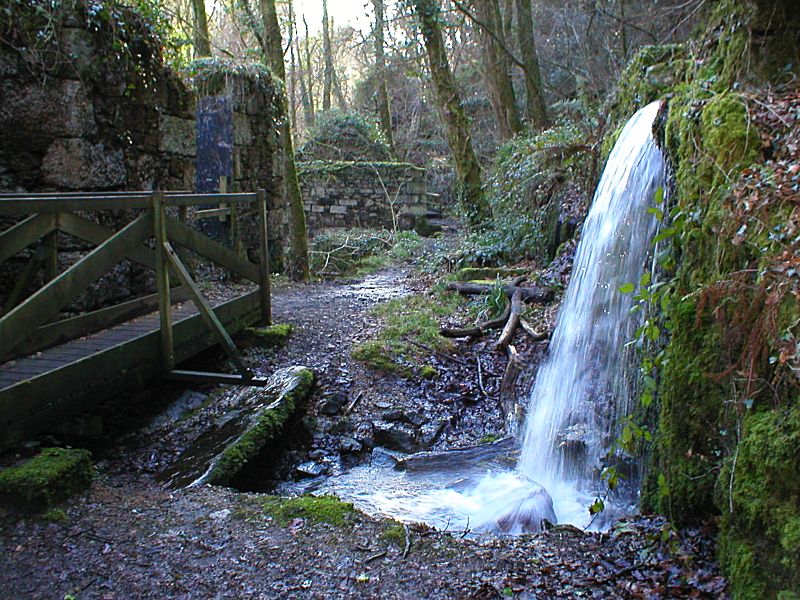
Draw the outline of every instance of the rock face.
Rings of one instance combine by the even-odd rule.
[[[260,388],[251,388],[243,395],[240,407],[210,429],[200,434],[195,443],[184,452],[159,478],[173,488],[177,488],[208,483],[223,485],[229,484],[243,468],[265,448],[279,440],[286,424],[301,407],[310,393],[315,380],[314,373],[305,367],[295,366],[278,370],[271,376],[267,386]]]

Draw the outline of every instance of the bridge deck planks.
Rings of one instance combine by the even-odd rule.
[[[149,383],[162,375],[159,347],[159,317],[156,311],[108,329],[70,341],[27,357],[19,358],[0,364],[0,448],[7,447],[60,421],[87,409],[101,401],[132,387]],[[177,361],[183,361],[214,345],[214,340],[193,304],[186,302],[172,307],[175,336],[175,353]],[[214,310],[231,335],[246,326],[257,322],[260,316],[260,291],[254,290],[216,304]]]

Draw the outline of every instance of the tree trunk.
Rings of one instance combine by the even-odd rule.
[[[329,26],[329,21],[327,5],[327,0],[323,0],[323,52],[324,66],[323,89],[323,101],[322,108],[324,112],[331,109],[331,96],[333,84],[333,60],[331,46]]]
[[[531,5],[531,0],[515,0],[517,13],[517,34],[523,62],[525,66],[526,99],[528,116],[534,128],[542,128],[546,126],[548,121],[547,110],[543,95],[541,77],[533,30],[533,21]]]
[[[284,156],[284,179],[289,226],[290,257],[287,261],[287,273],[295,280],[305,281],[309,277],[308,254],[308,244],[305,217],[298,177],[296,169],[291,129],[287,119],[279,126]],[[285,82],[286,76],[281,37],[274,0],[260,0],[267,62],[275,75]],[[288,115],[288,100],[284,93],[281,98],[283,111]]]
[[[390,149],[392,156],[396,156],[393,138],[391,114],[386,79],[387,75],[384,48],[384,30],[385,26],[384,15],[384,0],[372,0],[375,12],[375,27],[374,31],[375,41],[375,51],[376,71],[378,82],[378,109],[381,130]]]
[[[477,12],[479,17],[495,35],[493,36],[483,28],[479,28],[481,43],[483,48],[482,57],[485,69],[487,83],[489,88],[489,96],[498,126],[501,140],[506,141],[522,130],[523,126],[517,109],[515,95],[512,82],[509,73],[509,60],[496,38],[505,44],[504,35],[504,25],[500,8],[499,0],[482,0],[475,3]]]
[[[193,45],[195,58],[210,57],[211,53],[210,38],[204,0],[192,0],[193,13],[194,17],[193,30]]]
[[[440,24],[441,18],[441,9],[440,0],[414,0],[414,9],[419,20],[427,54],[437,102],[446,127],[448,144],[451,150],[455,164],[457,180],[457,194],[467,218],[469,227],[474,230],[479,230],[486,226],[491,218],[491,210],[482,188],[480,165],[472,147],[469,129],[469,122],[464,112],[454,78],[450,68]]]
[[[288,99],[290,106],[290,113],[291,115],[290,124],[293,130],[297,131],[297,100],[298,74],[297,57],[295,53],[295,43],[289,43],[290,63],[290,68],[288,86]],[[296,39],[295,30],[295,19],[292,0],[288,0],[288,12],[290,39]]]
[[[297,74],[297,78],[299,86],[300,96],[300,101],[303,111],[303,121],[304,125],[307,130],[313,125],[313,100],[310,96],[308,87],[306,83],[305,65],[303,63],[303,57],[300,48],[298,30],[294,22],[294,47],[293,56],[297,57],[298,63],[297,67],[299,71]]]
[[[309,127],[313,126],[315,122],[315,109],[314,86],[314,79],[313,66],[311,56],[309,30],[305,15],[303,15],[303,20],[305,32],[305,57],[306,61],[305,70],[305,75],[307,78],[307,85],[306,83],[307,93],[308,110],[306,120]]]

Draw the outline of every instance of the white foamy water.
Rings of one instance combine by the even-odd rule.
[[[651,244],[659,223],[647,209],[654,206],[656,191],[665,184],[665,163],[651,132],[660,104],[655,102],[639,110],[624,127],[610,155],[583,227],[570,281],[553,335],[548,357],[539,370],[529,402],[520,457],[515,469],[439,459],[415,471],[395,471],[385,467],[361,467],[324,483],[321,490],[336,493],[364,510],[408,521],[423,521],[440,528],[501,531],[510,534],[538,529],[542,518],[584,527],[591,522],[588,507],[604,490],[598,474],[621,417],[629,413],[636,369],[629,343],[638,324],[630,315],[634,295],[619,291],[622,285],[639,282],[648,264]],[[636,498],[619,496],[608,503],[603,521],[593,525],[600,527],[634,508]]]
[[[654,206],[656,191],[664,186],[665,170],[663,155],[656,145],[651,132],[661,102],[654,102],[638,111],[625,126],[608,160],[583,227],[573,266],[573,272],[553,335],[548,358],[539,370],[529,403],[519,468],[520,472],[551,490],[567,488],[577,495],[594,495],[603,486],[598,480],[602,459],[607,452],[620,418],[628,414],[636,368],[631,346],[626,347],[639,323],[630,315],[634,294],[620,292],[621,285],[639,282],[646,268],[658,222],[648,209]]]

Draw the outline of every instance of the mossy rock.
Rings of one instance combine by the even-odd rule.
[[[0,470],[0,505],[25,512],[41,512],[85,489],[90,485],[94,474],[94,469],[89,451],[81,449],[45,448],[37,455],[17,465]]]
[[[225,486],[243,469],[248,462],[258,456],[263,449],[279,437],[290,418],[311,392],[315,379],[313,371],[303,367],[289,367],[276,372],[264,392],[271,401],[267,406],[253,415],[246,429],[219,455],[214,458],[202,481]]]
[[[293,519],[300,518],[312,523],[324,523],[338,527],[342,527],[352,523],[357,513],[352,503],[345,502],[332,495],[315,496],[311,495],[305,495],[291,498],[287,498],[275,496],[268,496],[261,503],[264,511],[272,517],[279,524],[284,526],[290,523]]]
[[[285,324],[276,324],[264,327],[252,327],[246,328],[238,335],[238,341],[244,345],[271,348],[280,348],[286,345],[288,339],[294,330],[293,324]]]
[[[800,404],[795,403],[789,410],[773,409],[753,412],[745,417],[735,465],[732,458],[727,461],[719,477],[718,504],[726,503],[731,493],[733,511],[723,511],[722,525],[724,533],[720,543],[720,562],[730,577],[732,591],[735,598],[787,598],[800,595],[800,460]]]

